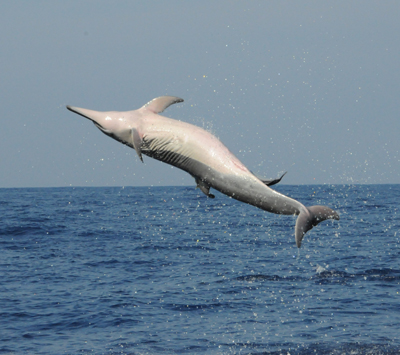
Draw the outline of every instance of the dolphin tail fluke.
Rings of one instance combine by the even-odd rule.
[[[302,240],[307,231],[308,231],[321,222],[328,219],[332,219],[339,220],[339,216],[337,212],[328,207],[324,206],[320,206],[316,205],[302,209],[297,219],[295,229],[295,237],[296,243],[298,248],[300,248]]]

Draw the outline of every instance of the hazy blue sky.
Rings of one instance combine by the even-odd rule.
[[[181,171],[145,156],[143,165],[134,151],[102,134],[91,122],[66,110],[66,104],[102,111],[136,109],[155,97],[167,94],[182,97],[186,102],[167,108],[164,115],[208,128],[220,138],[229,149],[253,171],[265,177],[277,177],[279,172],[289,171],[283,181],[288,184],[400,183],[400,1],[173,1],[1,1],[0,6],[1,80],[0,187],[184,185],[194,185],[193,178]]]

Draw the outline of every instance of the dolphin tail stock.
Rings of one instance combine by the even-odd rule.
[[[321,222],[328,219],[340,220],[338,213],[330,208],[325,206],[315,205],[316,206],[306,207],[301,210],[296,222],[295,229],[295,238],[298,249],[299,247],[300,249],[302,240],[307,231],[308,231],[317,225]]]

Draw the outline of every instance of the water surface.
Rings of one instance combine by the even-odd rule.
[[[307,234],[299,254],[294,241],[295,217],[273,215],[217,193],[215,199],[209,199],[192,187],[152,187],[0,189],[0,246],[1,250],[0,267],[0,353],[11,354],[311,354],[400,354],[400,219],[398,206],[400,185],[312,186],[279,186],[275,188],[307,205],[322,204],[338,209],[342,220],[323,222]]]

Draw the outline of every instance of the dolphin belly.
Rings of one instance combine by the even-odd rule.
[[[235,199],[262,209],[269,212],[277,214],[294,215],[299,214],[303,205],[297,201],[279,193],[268,187],[251,173],[231,174],[224,173],[215,168],[204,163],[173,151],[161,145],[157,145],[158,149],[154,149],[151,141],[144,140],[141,149],[142,153],[148,156],[178,168],[188,173],[194,177],[198,183],[199,188],[200,181],[203,186],[209,189],[211,187],[224,194]],[[206,195],[208,195],[208,189]]]

